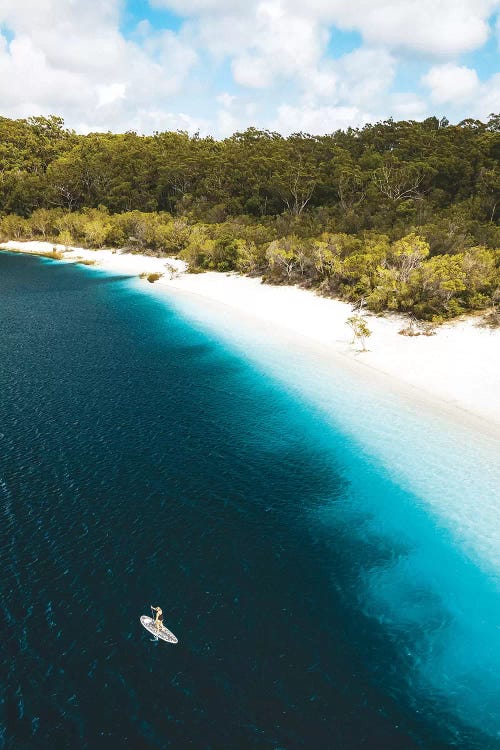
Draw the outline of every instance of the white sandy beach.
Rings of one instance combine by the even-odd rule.
[[[441,326],[433,336],[404,337],[398,333],[406,324],[404,318],[397,316],[378,317],[368,314],[367,319],[372,334],[368,341],[369,351],[360,353],[359,347],[351,344],[352,334],[345,321],[352,313],[351,305],[343,302],[320,297],[311,292],[294,287],[262,285],[260,279],[212,272],[197,274],[184,273],[186,264],[176,259],[160,258],[109,250],[68,249],[51,243],[12,241],[2,244],[0,248],[28,252],[50,252],[53,247],[64,254],[67,261],[94,261],[95,268],[133,275],[156,272],[165,274],[155,284],[155,288],[197,295],[209,301],[227,306],[232,315],[241,314],[272,327],[274,335],[282,331],[296,340],[297,345],[308,342],[329,355],[343,355],[337,359],[355,363],[368,374],[377,372],[386,376],[388,387],[417,389],[421,396],[440,401],[448,407],[482,420],[496,432],[500,430],[500,331],[478,327],[479,319],[472,317]],[[168,264],[178,270],[176,276],[171,279]]]

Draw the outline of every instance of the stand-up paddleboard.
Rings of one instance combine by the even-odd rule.
[[[140,618],[140,621],[143,627],[155,637],[170,643],[174,644],[178,643],[177,637],[169,630],[163,625],[159,629],[155,624],[154,619],[146,615],[142,615]]]

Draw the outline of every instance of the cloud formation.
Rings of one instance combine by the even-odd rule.
[[[423,81],[429,88],[432,101],[439,103],[450,103],[465,101],[469,100],[477,91],[480,85],[479,79],[475,70],[462,66],[451,64],[432,67],[427,74],[423,77]]]
[[[153,0],[155,6],[170,9],[182,16],[202,20],[203,25],[239,18],[251,19],[279,14],[289,19],[307,17],[308,23],[359,31],[368,44],[382,45],[392,49],[405,49],[425,54],[451,56],[474,50],[486,42],[490,31],[488,21],[499,8],[498,0],[396,0],[310,0],[306,3],[301,0],[200,0]]]
[[[82,131],[96,129],[152,131],[156,129],[178,128],[225,135],[253,124],[286,132],[302,130],[324,132],[389,116],[419,118],[436,113],[459,119],[466,116],[484,117],[500,108],[500,86],[496,71],[481,79],[469,57],[494,35],[494,14],[500,10],[500,0],[317,0],[167,0],[149,0],[156,9],[155,22],[137,15],[125,34],[123,18],[133,16],[134,0],[2,0],[0,7],[0,114],[17,117],[54,113],[64,116],[68,125]],[[158,23],[162,9],[181,17],[174,29]],[[360,39],[356,47],[343,50],[337,39]],[[460,58],[468,53],[467,64]]]
[[[0,10],[0,26],[9,30],[10,42],[5,35],[0,37],[0,106],[3,114],[20,117],[36,114],[60,113],[67,118],[71,125],[80,129],[90,126],[99,129],[133,127],[138,112],[151,108],[156,109],[156,104],[178,92],[197,58],[195,50],[170,30],[150,30],[141,43],[125,38],[119,28],[119,11],[121,3],[116,0],[91,0],[87,3],[74,3],[69,0],[3,0]]]

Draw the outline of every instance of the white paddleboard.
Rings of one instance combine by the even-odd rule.
[[[177,637],[169,630],[163,625],[159,629],[155,624],[154,619],[146,615],[142,615],[140,618],[140,621],[143,627],[156,637],[170,643],[174,644],[178,643]]]

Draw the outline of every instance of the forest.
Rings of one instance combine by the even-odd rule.
[[[399,311],[436,323],[468,312],[481,311],[498,321],[500,302],[500,233],[499,220],[500,170],[500,115],[491,115],[486,123],[468,118],[456,125],[434,117],[419,122],[390,120],[321,136],[299,133],[288,136],[252,128],[222,140],[179,132],[160,132],[145,136],[133,132],[76,134],[57,116],[13,120],[0,117],[0,236],[2,240],[38,239],[65,245],[120,248],[158,255],[175,255],[188,261],[190,272],[212,270],[260,275],[269,284],[296,284],[361,305],[374,312]]]

